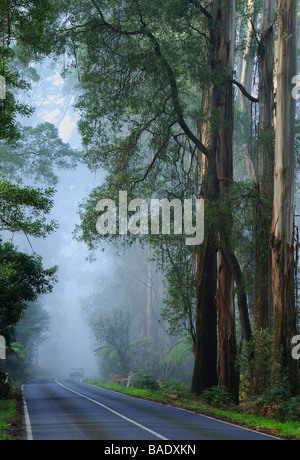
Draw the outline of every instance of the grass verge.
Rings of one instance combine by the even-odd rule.
[[[229,410],[216,408],[203,403],[200,399],[192,396],[179,398],[175,395],[152,391],[145,389],[128,388],[112,383],[103,383],[97,380],[91,379],[85,379],[84,382],[114,391],[129,395],[135,397],[149,400],[186,409],[200,414],[208,416],[261,432],[277,437],[288,440],[300,440],[300,426],[299,422],[289,421],[281,422],[268,417],[264,417],[240,412],[239,408]]]
[[[8,434],[9,428],[10,430],[11,423],[16,414],[16,401],[14,400],[0,400],[0,440],[12,440],[12,437]]]

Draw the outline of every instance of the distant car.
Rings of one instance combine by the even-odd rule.
[[[70,371],[70,377],[73,378],[83,378],[84,376],[84,372],[83,368],[77,367],[72,367]]]

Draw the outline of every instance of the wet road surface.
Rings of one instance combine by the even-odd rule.
[[[26,405],[28,439],[39,440],[80,440],[131,441],[159,441],[163,443],[167,441],[220,440],[274,440],[274,438],[207,417],[184,410],[127,396],[70,379],[41,379],[27,382],[23,387],[24,397]]]

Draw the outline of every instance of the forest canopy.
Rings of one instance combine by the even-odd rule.
[[[297,0],[172,0],[162,1],[86,0],[49,1],[28,0],[21,5],[12,1],[2,12],[3,41],[1,74],[6,80],[7,92],[0,111],[0,164],[4,178],[0,183],[0,218],[3,228],[43,237],[55,230],[55,222],[48,223],[38,213],[50,213],[54,190],[23,186],[16,182],[25,177],[52,185],[57,184],[56,169],[73,169],[81,162],[94,172],[105,170],[105,179],[81,201],[78,212],[80,221],[75,230],[75,240],[85,243],[96,257],[108,247],[132,257],[132,247],[143,248],[145,257],[139,263],[146,277],[135,275],[144,286],[144,301],[141,306],[131,288],[121,283],[128,276],[128,269],[121,270],[109,295],[115,301],[107,315],[93,293],[85,302],[87,320],[94,335],[106,374],[116,368],[124,375],[145,363],[158,378],[171,375],[170,358],[175,345],[182,345],[182,363],[192,355],[191,390],[197,395],[211,387],[227,387],[235,401],[239,403],[241,376],[248,381],[251,394],[256,394],[277,383],[288,382],[292,394],[296,394],[299,382],[298,362],[293,351],[299,327],[298,280],[299,240],[296,190],[299,160],[298,50],[299,12]],[[17,92],[29,90],[31,79],[39,78],[31,67],[49,57],[64,60],[63,78],[76,78],[74,89],[83,152],[75,152],[59,138],[58,130],[48,122],[32,127],[21,126],[16,117],[32,114],[32,107],[17,100]],[[126,192],[129,201],[135,203],[127,216],[135,218],[136,229],[141,228],[141,200],[147,203],[154,199],[181,202],[205,200],[204,241],[194,246],[185,245],[185,234],[179,232],[120,235],[97,231],[97,221],[107,222],[98,203],[104,199],[117,204],[121,192]],[[154,288],[163,289],[162,302],[155,300]],[[154,272],[161,277],[156,285]],[[172,228],[176,225],[174,212]]]

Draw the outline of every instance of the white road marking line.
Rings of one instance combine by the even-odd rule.
[[[281,440],[281,438],[261,432],[257,430],[252,429],[245,427],[229,422],[217,419],[211,416],[210,416],[195,412],[191,410],[177,406],[176,409],[185,412],[189,413],[202,418],[211,420],[220,424],[225,424],[230,426],[238,430],[242,430],[252,432],[250,433],[255,433],[264,437],[268,437],[277,440]],[[82,384],[91,386],[95,388],[100,388],[104,391],[117,393],[120,396],[129,398],[133,399],[137,399],[136,397],[110,389],[109,389],[88,383],[84,382],[81,379],[80,381]],[[159,405],[166,407],[170,407],[174,408],[175,407],[155,401],[145,400],[149,403]]]
[[[67,387],[61,383],[56,380],[55,381],[57,384],[71,392],[80,396],[100,406],[116,415],[125,420],[148,432],[153,435],[162,440],[163,440],[167,441],[168,439],[159,434],[152,430],[138,423],[133,420],[128,418],[105,405],[80,393]]]
[[[25,420],[26,432],[27,436],[27,440],[33,440],[30,418],[26,402],[24,394],[24,385],[22,386],[23,400],[23,405]]]

